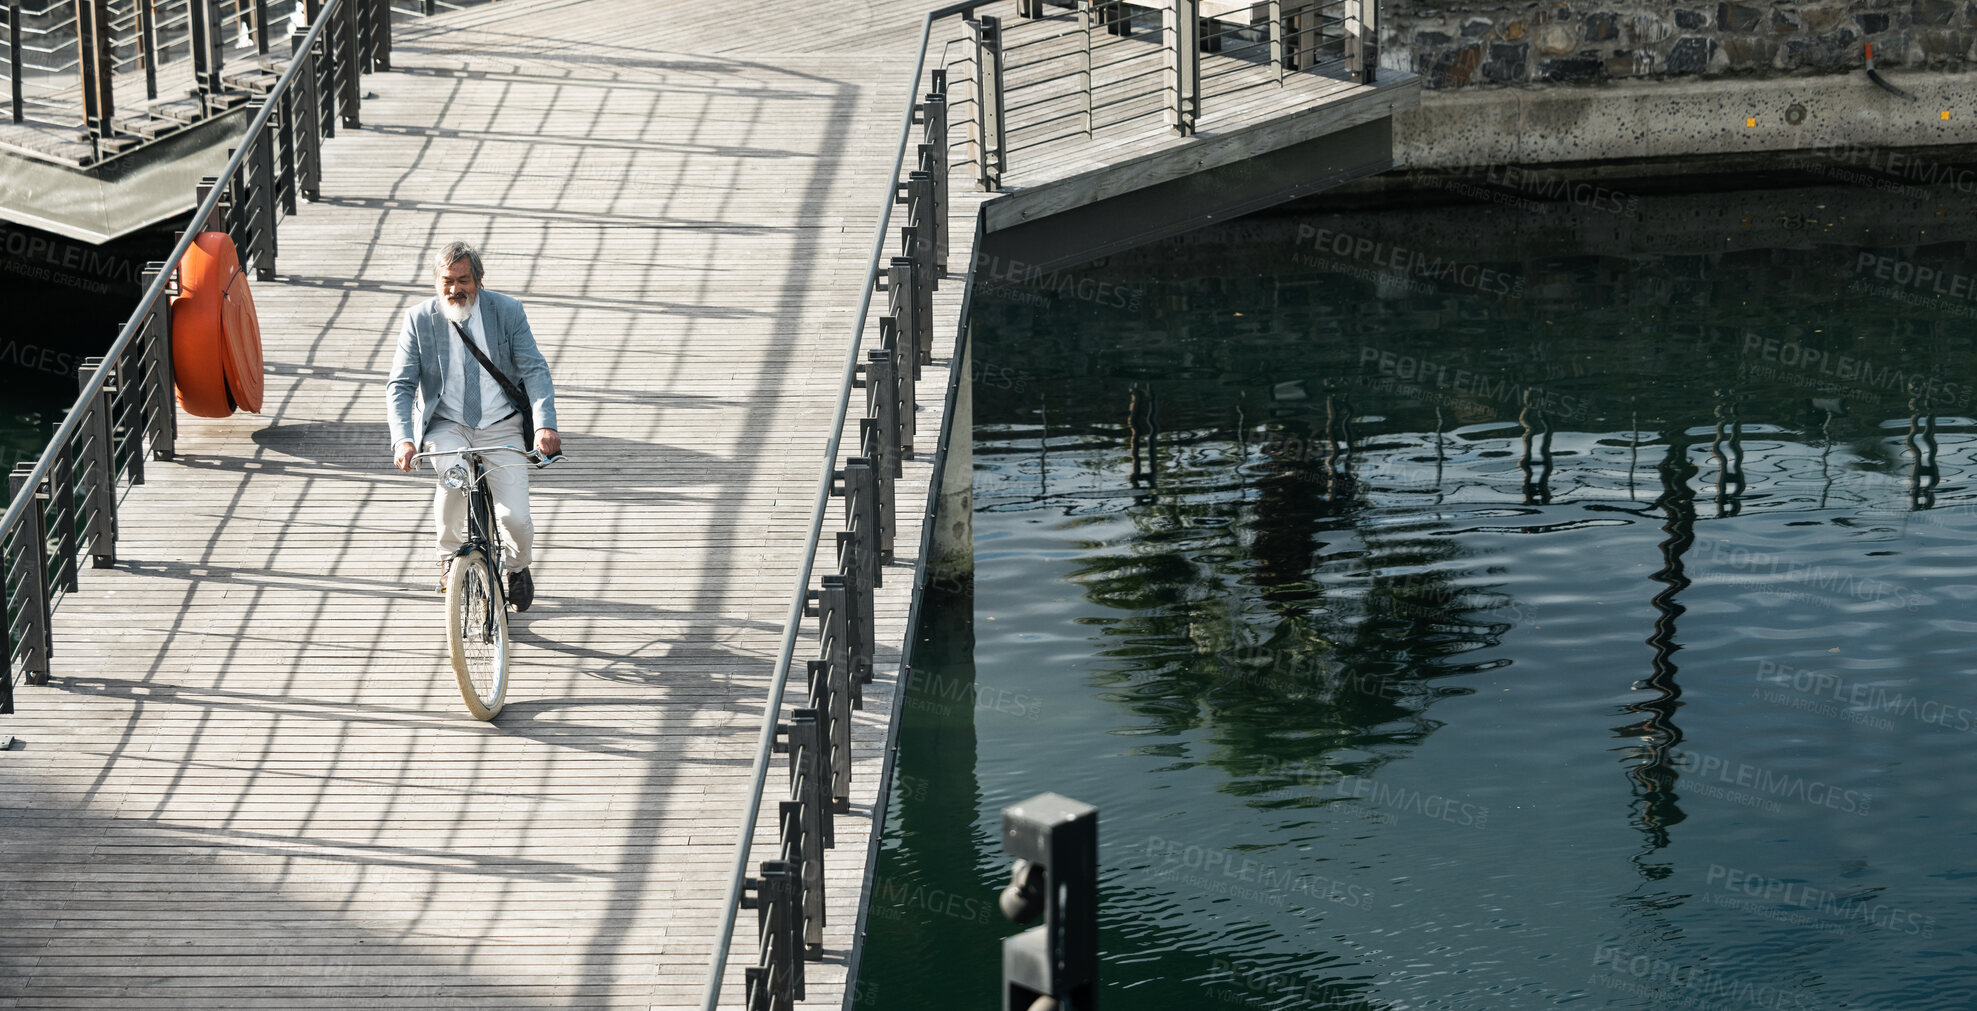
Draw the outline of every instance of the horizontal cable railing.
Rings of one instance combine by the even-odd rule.
[[[14,711],[16,678],[46,684],[56,644],[50,617],[63,596],[77,590],[84,556],[98,569],[116,564],[117,508],[122,489],[144,483],[146,457],[166,461],[174,455],[176,420],[170,348],[170,301],[178,265],[200,232],[215,230],[229,234],[244,266],[265,280],[274,276],[278,220],[319,195],[321,141],[338,129],[359,126],[360,73],[388,69],[388,21],[379,16],[360,26],[361,7],[381,0],[323,0],[307,30],[294,35],[288,67],[252,108],[250,123],[221,173],[199,183],[192,223],[165,260],[146,264],[144,295],[104,356],[87,358],[79,372],[80,394],[36,461],[17,463],[9,477],[11,498],[0,524],[0,657],[0,714]]]
[[[1010,152],[1067,134],[1091,137],[1099,127],[1127,126],[1143,115],[1165,120],[1172,133],[1190,134],[1199,111],[1202,51],[1243,41],[1210,76],[1247,74],[1281,84],[1292,73],[1341,69],[1319,58],[1319,40],[1369,39],[1373,0],[1249,3],[1173,0],[1151,10],[1161,25],[1146,31],[1149,7],[1080,0],[1067,12],[1049,13],[1041,0],[1015,0],[1015,17],[976,14],[995,0],[975,0],[934,10],[924,18],[906,111],[854,322],[810,525],[770,684],[752,777],[703,1001],[704,1011],[720,1007],[729,949],[740,909],[756,909],[757,959],[743,971],[742,1004],[751,1011],[787,1011],[806,996],[804,963],[821,958],[826,909],[824,862],[836,839],[833,815],[849,810],[851,712],[862,707],[862,685],[873,679],[875,589],[892,557],[899,515],[893,481],[916,449],[935,451],[938,438],[919,437],[914,421],[921,368],[932,362],[932,292],[947,272],[949,152],[965,150],[982,190],[999,190]],[[776,802],[774,852],[749,875],[749,859],[764,805],[768,766],[774,754],[788,754],[789,794]],[[784,714],[799,630],[805,618],[817,619],[817,657],[803,666],[797,704]],[[835,532],[835,572],[812,580],[830,498],[845,499],[843,528]],[[962,54],[922,76],[936,24],[951,27]],[[1352,81],[1371,81],[1377,56],[1365,41],[1343,66]],[[855,388],[867,391],[851,455],[838,459]],[[887,295],[877,323],[878,347],[860,356],[876,291]],[[895,205],[906,208],[898,256],[886,257]],[[1364,13],[1365,26],[1323,13],[1339,6]],[[950,115],[967,124],[964,137],[950,137]],[[969,83],[964,93],[950,95],[949,80]],[[1241,7],[1241,23],[1215,20]]]
[[[13,123],[32,121],[62,128],[86,127],[101,136],[133,132],[117,113],[116,93],[134,91],[140,78],[146,102],[160,97],[159,69],[192,61],[194,85],[201,95],[218,88],[218,68],[224,61],[245,62],[272,79],[290,47],[283,41],[310,21],[311,12],[325,6],[322,0],[52,0],[37,10],[18,0],[0,0],[7,33],[0,36],[0,62],[6,65],[11,86]],[[346,0],[354,6],[361,36],[372,37],[371,21],[430,15],[490,0]]]

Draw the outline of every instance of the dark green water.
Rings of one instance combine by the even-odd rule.
[[[0,326],[0,473],[10,473],[15,463],[34,461],[78,394],[78,369],[84,358],[105,352],[143,295],[141,270],[146,262],[165,259],[184,220],[174,220],[104,245],[85,244],[32,228],[0,222],[0,308],[4,308],[6,322]],[[0,481],[0,502],[6,501],[12,491]]]
[[[1109,1008],[1977,1007],[1977,805],[1967,769],[1977,749],[1977,485],[1977,247],[1969,196],[1928,193],[1891,199],[1835,188],[1643,198],[1637,214],[1479,207],[1255,218],[1062,274],[979,291],[974,339],[976,596],[931,607],[921,634],[858,992],[862,1011],[997,1006],[998,940],[1018,930],[994,910],[1008,867],[997,837],[1002,806],[1050,789],[1099,807],[1104,1002]]]

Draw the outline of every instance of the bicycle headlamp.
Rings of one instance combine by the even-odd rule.
[[[456,463],[444,472],[441,479],[443,485],[450,490],[461,490],[469,483],[469,473],[464,464]]]

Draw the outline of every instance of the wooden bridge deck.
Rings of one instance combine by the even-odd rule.
[[[123,502],[117,568],[89,571],[56,611],[56,674],[49,688],[22,688],[0,774],[0,1007],[678,1007],[696,1004],[713,942],[782,620],[799,559],[925,0],[871,0],[816,18],[814,4],[777,0],[739,8],[641,0],[508,0],[401,30],[391,73],[366,77],[365,126],[325,145],[324,198],[282,226],[278,280],[257,286],[269,374],[264,415],[182,423],[178,461],[156,465]],[[535,475],[538,600],[512,623],[519,643],[508,707],[492,726],[466,716],[444,658],[430,547],[430,480],[390,469],[382,403],[396,317],[428,292],[426,257],[454,237],[486,251],[488,287],[522,297],[553,368],[569,464]],[[840,1000],[931,466],[924,450],[900,485],[901,555],[881,592],[879,677],[860,716],[852,816],[839,818],[826,962],[810,965],[811,1006]],[[963,284],[952,275],[937,295],[939,365],[922,379],[921,433],[937,432]],[[954,275],[965,270],[978,203],[963,164],[953,179]],[[729,971],[731,990],[756,949],[751,913],[744,913]],[[787,788],[777,763],[768,808]]]

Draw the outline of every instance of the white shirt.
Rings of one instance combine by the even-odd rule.
[[[514,412],[516,408],[492,376],[472,358],[460,338],[458,330],[442,315],[451,342],[450,351],[452,367],[443,376],[440,400],[435,415],[461,423],[465,423],[465,380],[469,375],[478,375],[480,382],[480,423],[483,428]],[[485,354],[488,350],[480,303],[478,298],[463,327],[473,336],[476,346]]]

